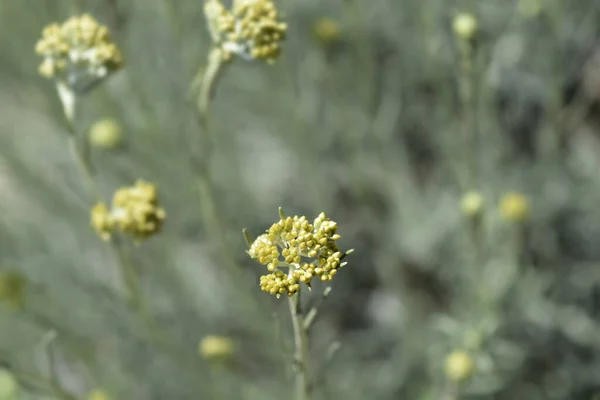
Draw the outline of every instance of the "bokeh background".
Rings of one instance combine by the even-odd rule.
[[[290,28],[282,57],[273,65],[236,61],[224,74],[211,107],[211,125],[217,142],[209,157],[218,215],[226,230],[220,236],[202,216],[202,203],[190,158],[202,134],[191,99],[190,84],[205,65],[211,45],[200,0],[0,0],[0,289],[0,392],[16,382],[20,391],[2,399],[50,399],[112,399],[273,399],[291,397],[291,333],[286,303],[259,291],[258,280],[265,268],[247,257],[242,227],[256,237],[278,219],[277,210],[314,218],[322,211],[339,223],[340,247],[356,249],[338,275],[311,334],[313,372],[318,381],[315,399],[528,399],[594,400],[600,396],[600,64],[600,3],[596,0],[373,0],[277,0]],[[156,183],[168,217],[164,232],[129,251],[153,320],[141,317],[126,304],[116,256],[89,226],[91,199],[67,146],[66,126],[54,85],[37,74],[40,59],[32,51],[45,25],[84,11],[110,27],[127,65],[80,102],[76,124],[83,141],[91,137],[100,188],[107,202],[114,191],[140,178]],[[118,124],[119,144],[89,136],[98,120]],[[471,13],[478,27],[469,38],[457,36],[452,24],[460,13]],[[198,343],[212,334],[225,349],[218,359]],[[324,286],[315,284],[311,300],[317,299]],[[466,194],[478,200],[465,209]]]

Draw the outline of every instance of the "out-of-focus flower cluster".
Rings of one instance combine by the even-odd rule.
[[[157,190],[153,184],[138,180],[134,186],[121,188],[114,193],[110,210],[105,203],[98,203],[91,209],[91,223],[101,237],[105,240],[109,240],[112,234],[119,231],[132,237],[138,242],[160,232],[167,213],[158,203]]]
[[[267,267],[269,274],[263,275],[260,279],[261,290],[279,297],[283,294],[293,295],[300,290],[300,283],[304,283],[310,288],[311,281],[315,276],[324,281],[331,281],[340,268],[346,264],[342,259],[351,252],[341,253],[336,243],[340,236],[337,232],[337,223],[328,219],[323,212],[311,223],[303,216],[286,217],[280,212],[280,220],[272,225],[265,233],[261,235],[252,243],[248,253],[251,257]],[[282,268],[288,268],[287,272],[283,272]]]
[[[233,55],[237,55],[247,60],[260,60],[272,63],[278,58],[281,52],[281,42],[286,38],[287,24],[280,21],[279,14],[272,0],[234,0],[232,9],[228,10],[219,0],[206,0],[204,8],[205,14],[212,39],[214,43],[222,52],[224,60],[231,60]]]
[[[107,28],[99,23],[91,16],[87,14],[71,17],[62,24],[55,23],[47,26],[43,31],[42,37],[37,43],[35,49],[37,54],[44,58],[39,68],[40,74],[45,77],[63,83],[76,93],[85,92],[110,74],[123,67],[123,59],[117,47],[113,42]]]

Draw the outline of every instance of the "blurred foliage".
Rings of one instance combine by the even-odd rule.
[[[600,214],[596,209],[600,195],[600,3],[596,0],[482,0],[478,1],[408,0],[278,0],[290,26],[282,58],[273,66],[237,61],[225,73],[211,109],[216,145],[210,157],[219,215],[227,230],[221,239],[201,217],[197,180],[189,159],[202,148],[201,131],[190,96],[190,84],[206,62],[210,44],[200,0],[0,0],[0,277],[18,276],[19,302],[0,305],[0,368],[18,379],[21,399],[85,398],[138,399],[272,399],[290,397],[290,334],[286,307],[258,289],[259,266],[246,256],[242,227],[257,236],[276,218],[279,205],[292,215],[327,213],[340,225],[341,246],[356,249],[321,310],[311,338],[318,399],[593,399],[600,395]],[[94,133],[93,161],[99,171],[99,185],[106,202],[116,189],[143,178],[156,184],[167,215],[164,231],[128,253],[139,275],[152,320],[142,318],[128,307],[114,252],[94,234],[89,222],[90,198],[68,150],[64,117],[53,84],[38,75],[39,59],[32,50],[44,26],[85,10],[110,27],[127,66],[80,102],[76,129],[84,136],[101,121],[115,121],[111,135]],[[216,365],[198,354],[202,339],[214,335],[235,342],[230,360]],[[453,19],[465,11],[477,19],[473,37],[456,38]],[[469,379],[453,380],[447,358],[458,353],[469,370]],[[477,213],[463,214],[461,202],[466,193],[481,195]],[[220,239],[238,264],[235,270],[225,266]]]

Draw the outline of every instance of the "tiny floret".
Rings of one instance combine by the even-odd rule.
[[[87,91],[112,73],[122,68],[123,60],[120,52],[112,40],[108,29],[99,23],[91,16],[87,14],[71,17],[62,24],[55,23],[47,26],[42,33],[42,37],[35,46],[36,53],[44,58],[39,67],[40,74],[46,78],[53,79],[65,85],[75,93],[83,93]]]
[[[159,206],[156,187],[152,184],[139,180],[131,187],[120,188],[114,194],[110,209],[103,203],[96,204],[91,211],[91,223],[102,239],[109,240],[112,234],[118,231],[126,235],[133,237],[136,241],[140,241],[160,232],[166,216],[165,210]]]
[[[301,289],[301,282],[310,288],[312,279],[316,277],[322,281],[330,281],[345,264],[342,260],[350,251],[342,253],[335,242],[341,238],[337,231],[337,224],[322,213],[311,223],[305,216],[286,217],[281,213],[280,220],[272,225],[265,233],[261,235],[252,243],[248,252],[249,256],[267,267],[269,273],[260,277],[260,286],[262,291],[278,296],[285,294],[292,296]]]
[[[229,11],[219,0],[206,0],[204,10],[210,32],[214,45],[220,49],[225,60],[230,60],[235,55],[247,60],[261,60],[272,64],[279,56],[281,52],[281,43],[286,38],[287,25],[280,20],[279,14],[272,0],[234,0],[232,7]]]

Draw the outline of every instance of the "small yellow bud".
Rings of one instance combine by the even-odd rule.
[[[471,191],[464,194],[461,200],[461,209],[464,214],[469,217],[474,217],[481,214],[484,204],[484,200],[482,195],[478,192],[474,191]]]
[[[96,147],[104,149],[112,149],[118,147],[121,142],[121,138],[122,138],[120,125],[113,119],[102,119],[92,125],[89,132],[89,139],[91,144]]]
[[[478,23],[476,17],[469,13],[459,13],[454,19],[453,24],[453,28],[455,33],[460,39],[465,40],[469,40],[473,38],[477,31],[478,27]]]
[[[201,357],[208,360],[225,359],[231,356],[234,351],[235,345],[232,339],[224,336],[208,335],[201,340],[198,347]]]
[[[328,44],[337,40],[340,38],[341,34],[340,26],[333,18],[323,17],[316,20],[313,25],[313,33],[318,40],[324,44]]]
[[[529,216],[529,204],[527,198],[523,195],[519,193],[512,192],[505,195],[500,202],[500,213],[503,218],[509,221],[516,222],[522,222],[526,220]]]
[[[464,351],[460,350],[455,350],[449,354],[446,358],[444,367],[446,376],[449,379],[456,382],[464,380],[471,376],[475,368],[474,362],[471,356]]]
[[[90,392],[89,392],[86,399],[89,400],[110,400],[110,398],[104,391],[100,390],[94,390]]]
[[[16,379],[13,374],[9,371],[4,369],[0,369],[0,400],[17,400],[19,397],[19,388],[18,383]]]

